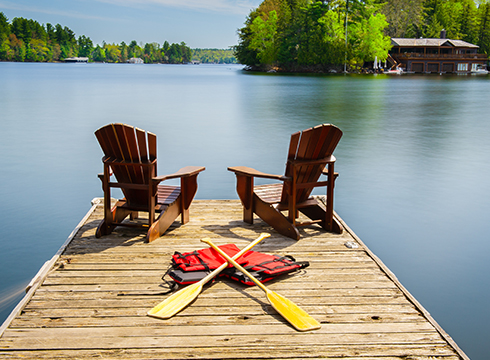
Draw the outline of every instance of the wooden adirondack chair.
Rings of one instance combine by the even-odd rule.
[[[110,234],[116,226],[135,226],[148,228],[146,240],[150,242],[161,236],[180,214],[182,225],[189,221],[189,208],[197,189],[197,176],[205,167],[187,166],[173,174],[157,176],[157,156],[156,135],[125,124],[109,124],[97,130],[95,134],[105,155],[102,160],[104,165],[104,173],[98,175],[101,180],[104,193],[104,219],[97,228],[96,237]],[[137,219],[139,211],[149,212],[149,220],[147,224],[139,224],[132,222],[122,222],[129,215],[132,220]],[[111,188],[120,188],[126,198],[118,201],[115,206],[111,208]],[[159,185],[163,180],[180,178],[180,186]],[[111,170],[117,181],[111,183]],[[154,218],[156,213],[160,213],[158,218]]]
[[[335,158],[332,154],[342,135],[341,130],[334,125],[324,124],[292,134],[286,166],[285,175],[277,175],[264,173],[248,167],[229,167],[228,169],[236,174],[237,180],[237,192],[244,208],[244,221],[252,224],[254,213],[280,233],[291,238],[299,240],[300,234],[297,227],[317,223],[328,231],[342,233],[343,229],[341,225],[333,216],[333,206],[334,182],[337,175],[334,171]],[[326,186],[326,206],[321,205],[316,199],[310,196],[313,189],[319,186]],[[255,177],[282,181],[283,183],[254,186]],[[301,223],[298,219],[299,211],[312,220]],[[327,181],[318,181],[322,173],[327,176]],[[288,216],[282,215],[284,210],[288,210]]]

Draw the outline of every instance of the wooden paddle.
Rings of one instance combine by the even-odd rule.
[[[280,295],[270,290],[266,287],[233,259],[231,258],[219,248],[215,245],[214,245],[210,239],[202,239],[201,241],[206,243],[220,253],[230,263],[248,277],[265,292],[269,301],[275,310],[299,331],[307,331],[321,328],[321,324],[299,307],[291,301]]]
[[[204,284],[205,284],[216,276],[228,266],[228,262],[226,262],[210,273],[199,282],[189,285],[175,293],[160,303],[148,312],[147,315],[153,317],[164,319],[168,319],[177,313],[193,301],[201,292]],[[262,233],[258,238],[248,245],[234,256],[233,259],[237,259],[264,239],[271,235],[267,233]],[[204,239],[201,241],[208,240],[209,239]]]

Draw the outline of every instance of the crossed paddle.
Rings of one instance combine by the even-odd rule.
[[[255,283],[259,287],[265,292],[268,300],[275,310],[285,319],[298,331],[306,331],[318,329],[321,327],[320,323],[313,318],[298,306],[283,296],[272,291],[265,286],[245,269],[234,260],[237,259],[264,239],[271,235],[263,232],[259,237],[231,258],[212,242],[209,238],[200,240],[209,245],[224,257],[227,261],[198,282],[187,286],[172,295],[156,306],[147,313],[150,316],[163,319],[168,319],[177,313],[193,301],[200,293],[204,285],[227,267],[229,263],[239,270]]]

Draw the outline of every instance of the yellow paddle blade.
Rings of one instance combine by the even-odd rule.
[[[171,317],[177,313],[185,307],[195,299],[200,293],[202,289],[202,282],[198,282],[193,284],[189,285],[175,293],[160,303],[148,312],[147,315],[154,317],[163,319],[167,319]]]
[[[291,301],[284,297],[268,289],[267,290],[267,297],[269,301],[275,310],[281,315],[294,327],[299,331],[308,331],[318,329],[321,327],[321,324],[302,309]]]

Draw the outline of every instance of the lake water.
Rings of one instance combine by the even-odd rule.
[[[336,211],[412,293],[473,360],[487,359],[489,354],[490,244],[490,165],[490,77],[460,76],[301,76],[245,73],[237,65],[148,65],[0,63],[0,324],[23,295],[23,289],[45,261],[51,258],[90,207],[91,198],[102,196],[101,184],[96,175],[102,171],[100,148],[93,134],[96,129],[110,122],[124,122],[158,134],[159,174],[172,172],[185,165],[204,165],[208,169],[199,176],[198,199],[237,199],[234,175],[226,170],[227,166],[248,165],[267,172],[283,174],[290,133],[323,123],[334,123],[345,132],[336,151],[338,177],[335,202]]]

